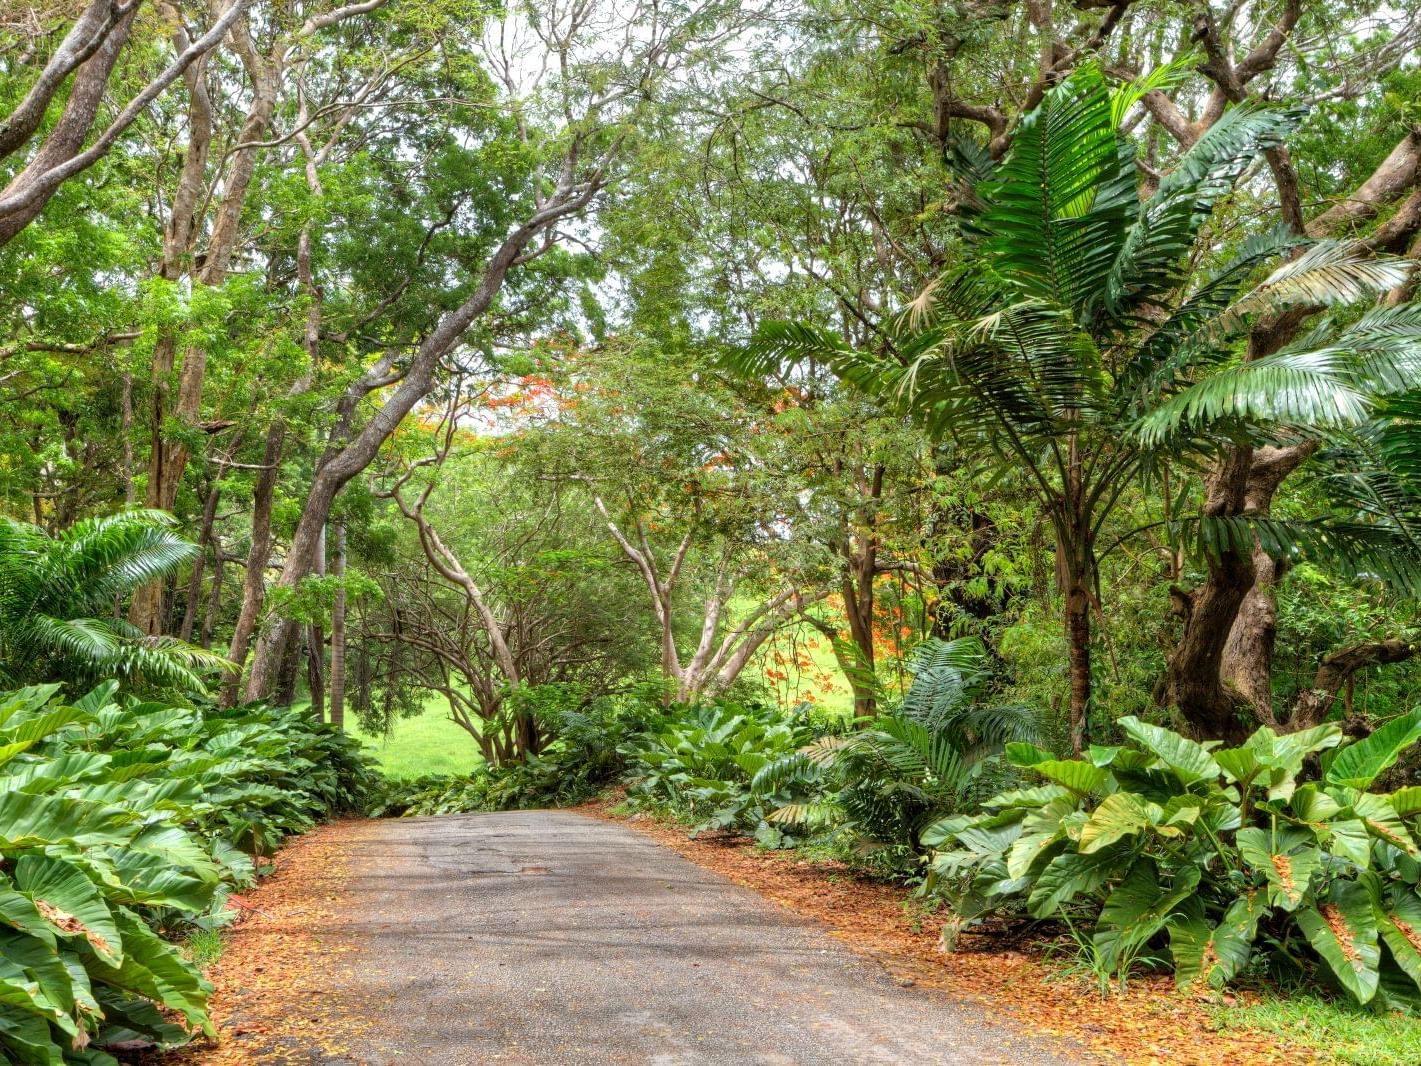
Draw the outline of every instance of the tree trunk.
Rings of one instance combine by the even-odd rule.
[[[1311,686],[1298,695],[1288,725],[1291,730],[1309,728],[1325,721],[1339,692],[1360,670],[1375,665],[1392,664],[1408,660],[1418,653],[1418,642],[1414,639],[1393,638],[1377,642],[1365,642],[1331,653],[1321,661]]]
[[[1240,608],[1255,579],[1251,555],[1230,546],[1207,559],[1208,578],[1194,590],[1171,588],[1173,610],[1184,622],[1180,640],[1166,662],[1165,701],[1176,708],[1189,732],[1201,739],[1234,739],[1245,733],[1245,706],[1241,696],[1224,682],[1221,669],[1225,649]],[[1233,517],[1242,513],[1253,452],[1249,447],[1230,447],[1210,477],[1203,518]]]
[[[1276,640],[1277,614],[1275,592],[1286,568],[1255,544],[1251,557],[1254,581],[1240,604],[1220,659],[1220,672],[1224,683],[1246,701],[1259,723],[1276,724],[1272,698],[1272,670]]]
[[[220,483],[214,478],[205,499],[198,542],[199,552],[193,562],[192,569],[187,586],[183,618],[179,633],[180,639],[190,642],[195,624],[201,592],[201,587],[208,553],[213,549],[213,529],[216,511],[220,497]]]
[[[73,158],[83,147],[100,107],[114,67],[131,31],[139,6],[135,4],[112,27],[75,73],[64,109],[58,122],[25,168],[11,180],[0,194],[0,202],[26,192],[46,174]],[[0,247],[8,242],[38,216],[54,192],[57,185],[40,195],[30,196],[24,205],[0,215]]]
[[[1091,655],[1090,595],[1079,581],[1074,581],[1066,596],[1065,628],[1068,647],[1069,681],[1069,705],[1071,746],[1073,754],[1080,755],[1088,737],[1088,720],[1092,690]]]
[[[337,584],[332,614],[330,665],[330,722],[338,729],[344,730],[344,700],[346,665],[346,591],[343,584]],[[335,529],[335,551],[332,562],[333,574],[342,583],[346,570],[346,528],[343,520],[338,520]]]
[[[288,644],[277,674],[277,679],[272,701],[276,706],[289,707],[294,703],[299,676],[303,649],[300,642],[293,640]]]
[[[320,625],[311,624],[307,631],[307,662],[308,684],[310,692],[310,712],[315,721],[322,722],[326,721],[325,704],[324,654],[324,641]]]
[[[841,667],[852,689],[855,717],[872,717],[876,707],[876,684],[873,621],[874,599],[873,576],[874,562],[865,552],[850,558],[841,588],[846,619],[849,624],[850,648],[838,656]]]
[[[229,658],[239,667],[223,685],[221,704],[228,707],[236,705],[241,682],[240,668],[244,665],[259,618],[264,598],[266,568],[272,547],[271,516],[274,493],[286,430],[285,421],[278,420],[268,428],[260,473],[254,487],[251,527],[251,539],[244,580],[242,601],[229,649]]]
[[[199,645],[206,650],[211,648],[214,629],[221,603],[221,595],[225,570],[226,558],[219,539],[215,544],[215,555],[213,567],[213,575],[200,633]]]
[[[325,644],[323,626],[318,621],[309,624],[307,635],[308,674],[310,682],[312,711],[318,721],[325,721]],[[326,536],[323,530],[318,549],[318,556],[315,569],[318,576],[324,576],[326,569]]]

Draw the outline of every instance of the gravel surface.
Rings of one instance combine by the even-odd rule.
[[[1080,1061],[1064,1044],[1034,1039],[978,1007],[953,1003],[939,992],[900,987],[880,967],[848,950],[821,930],[628,829],[570,812],[533,811],[384,821],[357,844],[339,920],[325,935],[348,949],[330,977],[345,1011],[370,1021],[339,1062],[473,1066],[477,1064],[707,1066],[805,1064],[1062,1063]]]

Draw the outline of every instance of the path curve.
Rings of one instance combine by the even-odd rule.
[[[1079,1061],[1062,1044],[1032,1038],[976,1006],[954,1003],[940,992],[898,986],[876,963],[854,954],[822,930],[625,827],[563,810],[388,820],[370,825],[352,839],[348,881],[323,942],[334,946],[328,989],[343,1013],[366,1020],[340,1058],[288,1058],[288,1062],[538,1066],[727,1066],[811,1064],[1060,1063]]]

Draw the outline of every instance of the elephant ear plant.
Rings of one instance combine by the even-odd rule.
[[[1007,759],[1043,782],[995,796],[978,813],[941,819],[924,830],[923,843],[933,850],[933,884],[955,906],[956,932],[992,913],[1022,908],[1035,919],[1057,918],[1091,933],[1085,943],[1095,969],[1122,979],[1146,950],[1155,957],[1167,949],[1180,985],[1222,988],[1253,960],[1301,967],[1315,955],[1356,1002],[1421,1003],[1421,856],[1417,844],[1421,786],[1382,794],[1367,789],[1421,734],[1421,708],[1392,721],[1363,740],[1348,744],[1335,723],[1285,735],[1264,726],[1237,748],[1197,742],[1132,717],[1120,720],[1127,745],[1090,748],[1085,758],[1062,760],[1029,744],[1008,745]]]

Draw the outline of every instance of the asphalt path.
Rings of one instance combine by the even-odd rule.
[[[1029,1034],[939,991],[900,986],[873,961],[855,954],[822,930],[627,828],[571,812],[534,811],[386,820],[356,841],[337,926],[326,933],[344,947],[329,977],[347,1012],[365,1020],[347,1055],[326,1063],[545,1066],[619,1064],[698,1066],[985,1063],[1064,1063],[1078,1061],[1068,1047]]]

